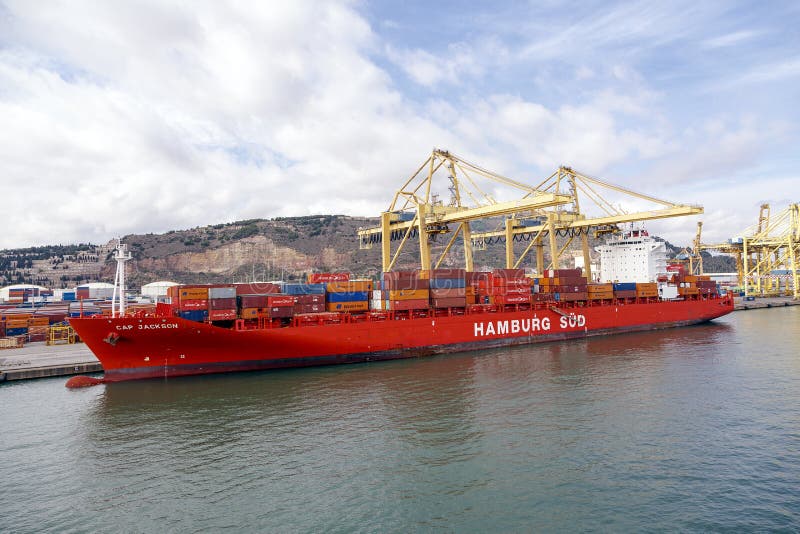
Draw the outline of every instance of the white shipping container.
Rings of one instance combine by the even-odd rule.
[[[209,289],[209,299],[230,298],[236,298],[236,287],[213,287]]]

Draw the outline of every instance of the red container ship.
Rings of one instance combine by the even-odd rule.
[[[734,310],[733,296],[720,296],[714,289],[690,291],[675,299],[662,299],[649,287],[611,289],[612,284],[588,284],[573,275],[565,285],[550,277],[549,285],[529,284],[530,294],[520,294],[518,281],[487,282],[454,278],[455,291],[442,292],[445,285],[430,279],[409,289],[377,291],[379,298],[353,304],[352,299],[363,299],[365,284],[347,286],[345,282],[335,282],[340,289],[354,289],[325,300],[327,309],[341,309],[345,312],[291,313],[292,308],[242,308],[240,304],[257,301],[254,295],[239,299],[238,320],[216,322],[207,315],[197,317],[198,310],[181,310],[179,302],[159,306],[156,312],[116,317],[77,317],[69,319],[76,332],[98,358],[109,381],[399,359],[455,352],[691,325],[720,317]],[[465,297],[432,298],[426,306],[419,297],[429,291]],[[295,306],[322,306],[308,297]],[[185,290],[191,301],[199,301],[197,291]],[[435,302],[446,303],[448,307],[435,307]],[[210,314],[218,311],[209,304]],[[384,287],[391,287],[391,277]],[[394,300],[406,296],[410,300]]]

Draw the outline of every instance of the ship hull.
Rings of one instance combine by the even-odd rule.
[[[710,321],[733,311],[733,299],[711,298],[702,300],[617,304],[568,308],[546,308],[529,310],[406,319],[361,320],[336,324],[245,330],[227,329],[174,317],[77,318],[70,321],[74,329],[101,362],[108,381],[337,364],[409,358],[456,352],[684,326]]]

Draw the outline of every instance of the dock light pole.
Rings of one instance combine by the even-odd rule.
[[[114,288],[112,296],[112,317],[124,316],[125,312],[125,262],[132,260],[132,255],[127,249],[127,245],[120,242],[119,238],[114,257],[117,263],[115,278]],[[117,293],[119,287],[119,307],[116,307]]]

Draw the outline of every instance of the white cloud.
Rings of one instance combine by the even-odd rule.
[[[392,47],[387,47],[387,55],[389,59],[403,70],[415,83],[428,87],[433,87],[444,82],[451,85],[457,84],[465,78],[481,76],[484,72],[483,64],[477,61],[477,53],[471,46],[464,43],[453,43],[448,46],[445,54],[438,56],[421,49],[404,50],[397,50]]]
[[[720,48],[738,45],[743,42],[748,41],[761,34],[761,32],[751,31],[748,30],[729,33],[705,40],[700,45],[709,48]]]
[[[394,191],[436,146],[449,149],[484,167],[530,182],[541,180],[562,163],[636,189],[681,201],[701,201],[687,185],[699,176],[714,181],[754,164],[766,143],[776,140],[777,124],[756,117],[708,119],[706,126],[684,131],[667,110],[668,91],[655,91],[626,53],[597,63],[579,57],[586,48],[603,47],[603,54],[618,46],[620,28],[627,32],[622,42],[649,47],[683,37],[691,30],[669,11],[644,4],[615,7],[583,28],[579,21],[557,32],[523,31],[527,39],[513,48],[498,34],[476,36],[435,50],[385,42],[351,3],[295,2],[280,4],[221,3],[208,0],[186,6],[170,3],[9,3],[0,27],[0,175],[6,215],[12,222],[0,236],[0,247],[79,241],[104,241],[115,235],[182,228],[244,218],[327,213],[374,215],[387,206]],[[378,65],[383,59],[396,64],[423,89],[444,86],[432,97],[402,94],[401,83]],[[540,72],[550,72],[549,83],[562,92],[549,99],[530,91],[529,82]],[[514,83],[495,89],[494,78],[502,66],[514,72]],[[643,162],[651,164],[644,178],[631,171]],[[797,67],[789,61],[777,72],[792,76]],[[725,213],[725,206],[711,206],[715,213]],[[663,184],[680,184],[680,191]]]

